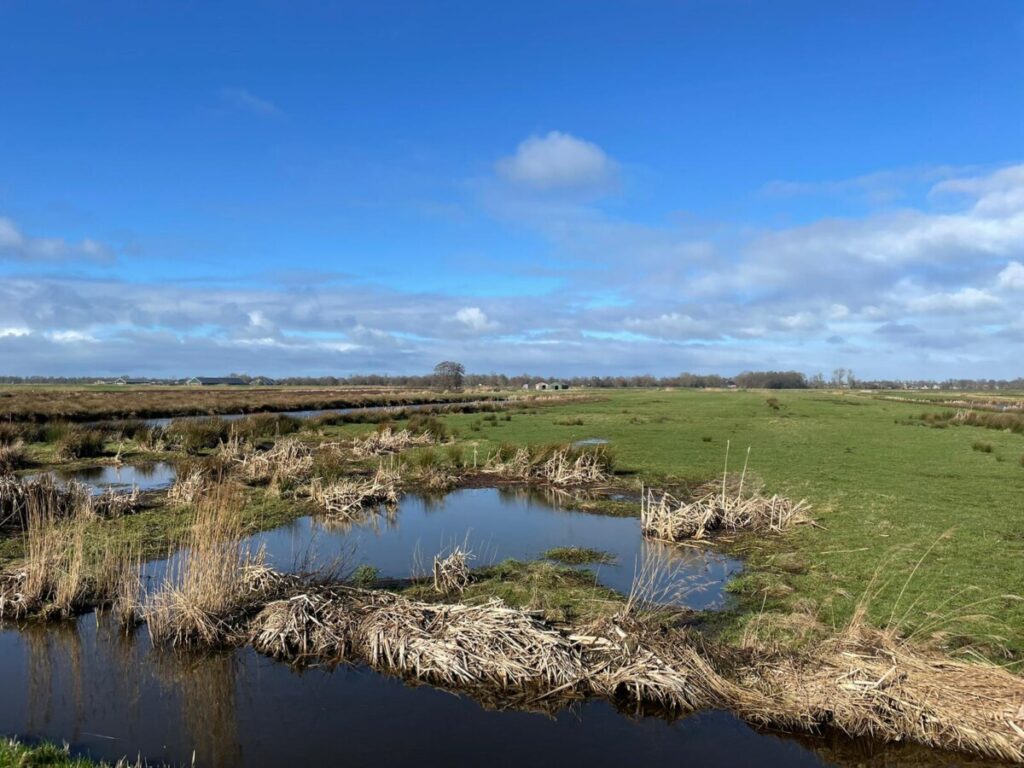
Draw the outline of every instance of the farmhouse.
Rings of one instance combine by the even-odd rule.
[[[539,382],[535,385],[535,389],[544,391],[549,390],[565,390],[569,389],[569,385],[563,382]]]

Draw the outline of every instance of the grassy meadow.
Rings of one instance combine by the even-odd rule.
[[[828,624],[843,625],[866,596],[869,619],[882,626],[897,623],[907,633],[919,632],[918,639],[938,639],[951,646],[970,644],[990,656],[1024,655],[1024,603],[1002,595],[1024,595],[1024,440],[1020,434],[970,426],[930,427],[921,422],[920,414],[945,408],[881,399],[872,394],[814,391],[624,391],[600,392],[594,401],[553,406],[514,414],[510,422],[469,413],[446,416],[446,421],[466,439],[476,442],[481,456],[502,442],[543,443],[598,438],[609,439],[617,471],[636,481],[669,486],[720,478],[730,443],[730,471],[740,471],[750,446],[749,473],[764,482],[765,491],[810,500],[818,527],[803,526],[778,537],[739,536],[724,545],[747,558],[748,571],[732,586],[747,610],[741,624],[760,614],[813,615]],[[992,450],[974,447],[980,440]]]

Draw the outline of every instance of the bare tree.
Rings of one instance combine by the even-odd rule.
[[[443,361],[435,366],[433,373],[435,383],[439,388],[456,390],[462,388],[465,372],[464,366],[460,363],[453,361]]]

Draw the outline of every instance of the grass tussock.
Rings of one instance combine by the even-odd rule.
[[[992,453],[994,449],[992,443],[977,440],[972,443],[972,449],[977,452],[988,453]]]
[[[208,450],[214,449],[230,438],[231,423],[217,417],[208,417],[204,418],[193,418],[175,419],[163,430],[168,445],[189,455],[196,455]]]
[[[930,426],[940,428],[948,426],[973,426],[1002,431],[1007,431],[1019,434],[1024,434],[1024,412],[995,412],[967,409],[961,409],[956,411],[930,412],[921,413],[918,419],[923,423]]]
[[[545,559],[569,565],[600,564],[611,564],[615,563],[615,557],[608,553],[592,548],[570,546],[566,547],[558,547],[547,550],[541,556]]]
[[[75,426],[70,428],[55,441],[55,456],[58,461],[69,461],[100,456],[104,454],[105,436],[104,432],[98,429],[92,429]]]

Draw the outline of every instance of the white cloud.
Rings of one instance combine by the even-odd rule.
[[[454,319],[471,330],[477,332],[481,332],[492,330],[497,327],[497,324],[489,320],[488,316],[478,307],[465,307],[458,310],[454,315]]]
[[[997,284],[1000,289],[1009,290],[1024,290],[1024,264],[1017,261],[1011,261],[999,274],[997,280]]]
[[[959,312],[977,310],[996,306],[1000,303],[998,299],[985,291],[969,287],[965,287],[956,292],[946,293],[936,293],[911,299],[907,302],[907,306],[911,311],[926,313],[948,311]]]
[[[0,338],[9,337],[18,337],[27,336],[31,333],[30,329],[23,327],[0,327]]]
[[[94,343],[98,341],[95,337],[86,332],[74,330],[65,330],[61,331],[52,331],[47,333],[46,336],[53,341],[63,344],[82,343]]]
[[[551,131],[545,136],[531,136],[519,144],[515,154],[497,161],[497,170],[505,178],[516,183],[542,189],[598,187],[606,185],[615,177],[616,165],[598,145],[558,131]]]
[[[22,233],[14,221],[5,217],[0,217],[0,262],[5,257],[18,260],[43,262],[82,259],[95,262],[108,262],[113,260],[112,250],[101,243],[87,238],[77,243],[72,243],[60,238],[49,238],[29,237]]]

